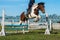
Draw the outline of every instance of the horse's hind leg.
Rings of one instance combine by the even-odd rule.
[[[21,19],[19,22],[20,26],[22,23]]]

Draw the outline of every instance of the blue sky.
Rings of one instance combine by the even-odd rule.
[[[5,9],[5,14],[7,14],[9,16],[15,16],[20,15],[24,10],[25,12],[28,6],[29,0],[0,0],[0,17],[2,15],[2,11],[4,7]],[[48,14],[55,14],[60,15],[60,0],[35,0],[35,3],[44,2],[45,2],[45,9]],[[41,12],[40,11],[40,13],[41,13]]]

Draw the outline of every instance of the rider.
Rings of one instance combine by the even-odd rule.
[[[31,12],[31,8],[32,6],[35,2],[35,0],[30,0],[28,6],[27,13],[30,9]]]
[[[32,5],[35,3],[35,0],[30,0],[28,5],[27,14],[27,18],[28,16],[31,12]]]
[[[30,0],[28,7],[29,10],[35,2],[35,0]]]

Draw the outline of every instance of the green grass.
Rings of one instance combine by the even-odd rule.
[[[0,37],[0,40],[58,40],[56,39],[60,40],[60,34],[55,34],[47,35],[41,34],[37,33],[39,34],[35,33],[30,33],[26,34],[10,34],[6,36],[2,37],[4,36]]]
[[[13,33],[9,34],[11,33],[6,34],[6,36],[0,36],[0,40],[60,40],[60,30],[53,30],[51,33],[51,35],[44,35],[44,31],[46,30],[30,30],[30,32],[28,33],[23,34],[21,33]],[[0,29],[1,29],[1,28],[0,27]]]
[[[60,33],[59,35],[60,32],[56,33],[54,33],[58,31],[52,31],[54,32],[50,35],[44,35],[44,30],[33,30],[35,31],[31,31],[28,33],[23,34],[21,33],[15,33],[9,34],[9,33],[5,35],[7,36],[2,36],[1,35],[0,40],[60,40]]]

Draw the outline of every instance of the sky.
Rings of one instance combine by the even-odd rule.
[[[9,16],[15,16],[20,15],[24,10],[26,13],[26,10],[28,7],[29,0],[0,0],[0,17],[2,14],[2,10],[5,9],[5,14]],[[60,0],[35,0],[35,2],[36,4],[40,2],[44,2],[45,4],[45,9],[46,13],[48,13],[50,15],[55,14],[60,15]],[[38,13],[41,14],[41,12]]]

